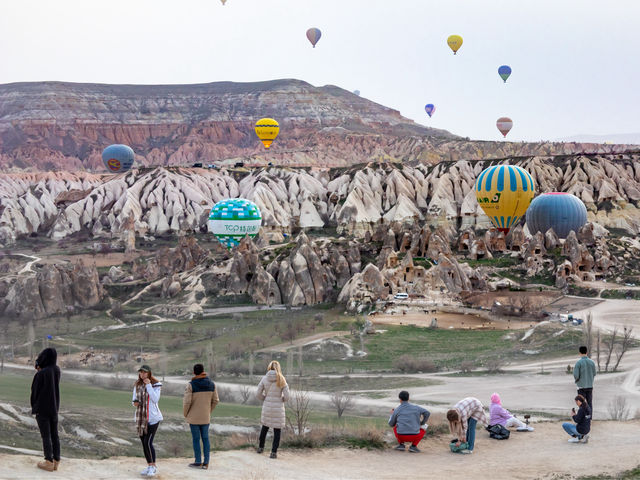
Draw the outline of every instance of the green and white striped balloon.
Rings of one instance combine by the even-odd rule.
[[[261,224],[262,219],[260,211],[256,204],[246,199],[235,198],[222,200],[214,205],[210,212],[208,223],[209,231],[214,234],[221,243],[230,249],[235,248],[246,235],[253,238],[258,234]]]

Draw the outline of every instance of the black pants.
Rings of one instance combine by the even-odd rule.
[[[58,421],[57,417],[53,418],[40,415],[36,415],[36,419],[40,432],[43,444],[44,458],[49,461],[60,461],[60,443],[58,433]]]
[[[139,437],[142,443],[144,454],[148,464],[155,463],[156,457],[155,450],[153,446],[153,441],[160,422],[152,425],[148,425],[147,429],[147,433]]]
[[[281,428],[274,428],[274,436],[272,446],[272,452],[276,453],[278,449],[280,441],[281,433]],[[267,432],[268,434],[269,427],[263,425],[259,437],[259,447],[264,448]]]
[[[586,400],[591,409],[592,413],[592,419],[593,417],[593,413],[592,394],[593,388],[579,388],[577,391],[578,394],[583,396]]]

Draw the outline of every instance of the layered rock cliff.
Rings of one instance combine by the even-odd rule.
[[[300,80],[276,80],[267,82],[245,83],[224,82],[194,85],[110,85],[51,82],[0,84],[0,168],[4,170],[77,170],[104,171],[100,155],[103,148],[112,143],[128,143],[136,152],[136,166],[190,165],[195,162],[245,163],[263,166],[270,162],[279,165],[327,167],[347,166],[377,160],[417,161],[431,164],[444,160],[500,158],[519,156],[622,152],[630,148],[622,145],[567,143],[521,143],[468,141],[444,131],[418,125],[398,112],[334,86],[315,87]],[[260,117],[274,117],[281,123],[280,135],[270,150],[265,151],[253,132],[253,125]]]

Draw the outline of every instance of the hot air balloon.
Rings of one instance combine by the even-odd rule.
[[[511,68],[507,65],[503,65],[498,68],[499,77],[500,76],[503,80],[505,84],[507,80],[508,79],[512,72]]]
[[[361,94],[360,90],[354,90],[353,93],[358,96],[360,96],[360,92]]]
[[[476,197],[479,204],[497,229],[507,234],[510,228],[517,223],[527,210],[534,195],[535,186],[532,178],[528,172],[518,166],[506,165],[498,165],[489,167],[481,172],[475,184]]]
[[[512,128],[513,124],[513,122],[510,118],[506,117],[501,117],[497,120],[496,125],[498,129],[503,135],[505,137],[509,132]]]
[[[463,40],[461,36],[457,35],[450,35],[447,40],[447,45],[451,48],[455,55],[462,45],[463,44]]]
[[[258,234],[261,224],[262,217],[259,209],[256,204],[246,199],[235,198],[222,200],[214,205],[210,212],[208,223],[209,231],[214,234],[220,243],[231,249],[237,246],[243,238],[247,235],[252,238]]]
[[[223,6],[225,5],[227,0],[220,0]]]
[[[429,104],[425,105],[425,110],[429,117],[431,118],[436,109],[435,105],[433,104]]]
[[[315,49],[315,46],[320,39],[322,34],[320,30],[317,28],[309,28],[306,33],[306,36],[313,46]]]
[[[271,118],[262,118],[256,122],[255,129],[256,134],[262,142],[266,149],[270,147],[273,141],[278,136],[279,130],[279,125],[277,121]]]
[[[110,173],[119,173],[127,171],[131,168],[134,160],[134,151],[129,146],[121,144],[113,144],[104,149],[102,153],[102,158],[105,166]]]
[[[531,203],[526,213],[526,220],[527,226],[531,234],[535,234],[538,232],[546,233],[549,228],[553,228],[558,237],[563,239],[567,237],[570,231],[577,232],[587,221],[587,210],[583,202],[577,197],[569,193],[555,192],[541,194],[535,198]]]

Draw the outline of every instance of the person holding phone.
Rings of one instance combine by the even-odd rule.
[[[157,474],[156,455],[153,445],[153,441],[159,425],[163,418],[158,406],[162,385],[152,374],[150,367],[146,365],[142,365],[138,371],[139,376],[133,387],[133,392],[132,403],[136,410],[135,416],[138,435],[142,443],[144,453],[148,466],[141,473],[141,475],[153,477]]]
[[[263,402],[261,417],[261,424],[262,426],[259,438],[259,446],[256,452],[260,454],[264,451],[265,441],[269,428],[273,428],[274,434],[270,458],[276,459],[281,435],[281,431],[285,426],[285,408],[284,404],[289,400],[289,388],[285,378],[281,372],[281,367],[278,361],[272,361],[269,365],[266,373],[259,383],[257,394],[258,399]]]
[[[582,395],[577,395],[574,400],[579,409],[576,411],[575,407],[571,409],[572,418],[575,423],[567,422],[562,424],[563,429],[572,437],[567,441],[570,443],[588,443],[591,421],[591,409],[586,400]]]

